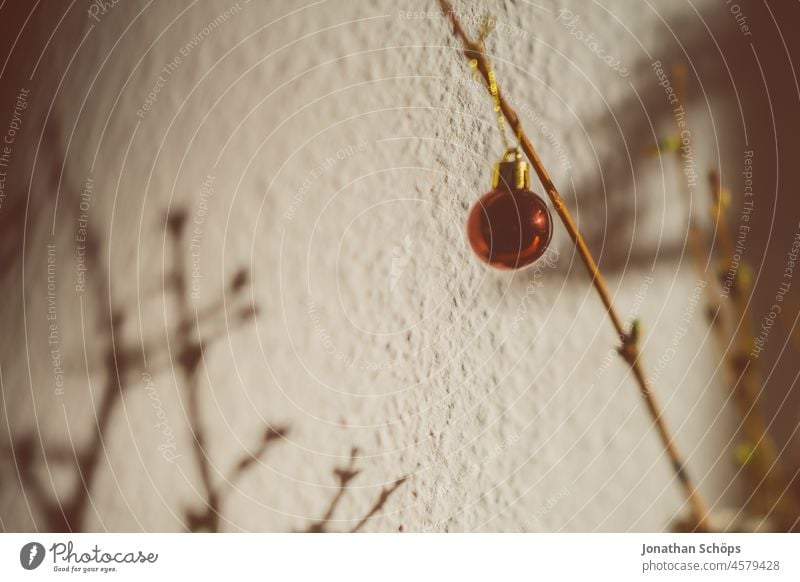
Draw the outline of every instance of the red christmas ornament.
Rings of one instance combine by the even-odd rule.
[[[541,197],[529,190],[530,182],[528,166],[516,149],[511,149],[506,152],[503,160],[495,164],[491,190],[482,196],[470,211],[467,224],[467,233],[471,247],[480,259],[491,266],[500,269],[520,269],[533,264],[546,250],[552,236],[552,219],[547,205]]]

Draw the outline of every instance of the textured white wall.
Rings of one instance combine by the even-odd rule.
[[[112,402],[83,528],[118,530],[173,530],[187,528],[187,513],[204,508],[204,490],[188,421],[192,386],[196,387],[212,483],[221,484],[246,450],[255,450],[265,424],[289,428],[230,489],[222,488],[221,530],[303,530],[324,516],[337,493],[337,467],[348,467],[355,447],[354,475],[325,528],[351,530],[388,488],[405,477],[364,531],[661,530],[682,512],[679,490],[626,367],[612,353],[614,333],[563,228],[556,227],[551,264],[514,274],[487,271],[470,255],[463,232],[467,208],[488,186],[491,164],[502,151],[488,97],[473,76],[432,2],[137,2],[122,0],[92,20],[84,4],[67,11],[30,82],[26,79],[67,6],[34,18],[23,38],[33,47],[7,76],[32,89],[23,135],[16,146],[15,196],[27,199],[24,262],[10,263],[4,278],[2,369],[5,420],[14,436],[39,433],[52,458],[44,465],[35,453],[31,481],[66,498],[78,486],[72,454],[91,444],[101,397],[117,376],[108,359],[111,309],[124,316],[113,325],[114,349],[134,353],[146,342],[147,364],[135,355],[122,364],[122,396]],[[502,24],[489,40],[499,76],[603,267],[621,314],[644,320],[646,365],[692,473],[711,503],[731,494],[730,426],[702,316],[690,310],[696,278],[682,252],[685,224],[673,162],[640,156],[646,145],[671,127],[666,100],[649,66],[672,41],[666,26],[688,7],[614,0],[600,4],[543,2],[457,4],[470,30],[487,10]],[[5,529],[47,528],[33,485],[22,486],[12,459],[5,458],[0,509]],[[173,242],[165,217],[183,211],[197,235],[197,249],[186,232],[179,245],[180,264],[189,278],[199,273],[198,298],[185,299],[194,328],[182,337],[172,280]],[[56,394],[47,321],[47,243],[55,243],[57,331],[65,376],[64,394]],[[88,265],[86,291],[76,292],[79,215],[85,213],[99,253]],[[192,379],[182,375],[180,347],[194,332],[210,339]],[[600,47],[630,72],[620,76],[577,37],[592,32]],[[241,267],[252,274],[239,293],[226,286]],[[581,17],[573,29],[555,21],[560,7]],[[239,324],[237,313],[252,303],[259,309],[256,319]],[[94,181],[89,210],[79,208],[87,177]],[[161,88],[147,111],[142,110],[161,75]],[[212,32],[202,29],[233,6]],[[687,309],[691,317],[685,338],[680,330]],[[710,142],[700,158],[717,156]]]

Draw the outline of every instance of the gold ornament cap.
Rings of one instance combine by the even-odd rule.
[[[530,190],[530,177],[529,166],[520,153],[516,148],[510,148],[503,154],[503,159],[494,165],[492,179],[492,188],[496,188],[500,186],[510,189],[525,190]]]

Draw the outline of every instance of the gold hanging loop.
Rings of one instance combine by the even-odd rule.
[[[502,112],[494,70],[489,59],[485,59],[487,68],[488,86],[489,91],[493,99],[498,128],[506,153],[512,149],[517,150],[511,146],[505,131],[505,120]],[[495,20],[488,16],[482,19],[481,25],[477,41],[481,53],[485,54],[485,40],[494,29],[495,25]],[[477,59],[471,59],[470,66],[473,70],[478,71],[478,63]]]

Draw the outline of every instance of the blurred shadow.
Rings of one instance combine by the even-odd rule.
[[[321,519],[311,524],[304,532],[308,533],[327,533],[327,525],[331,520],[337,508],[347,491],[350,481],[360,474],[360,470],[355,469],[355,462],[358,454],[358,450],[355,446],[351,451],[350,463],[345,467],[338,467],[333,469],[333,474],[338,482],[337,490],[330,502],[326,511]],[[367,522],[381,510],[392,494],[397,489],[408,479],[404,476],[387,487],[383,487],[376,501],[368,511],[349,531],[353,533],[360,531]]]

